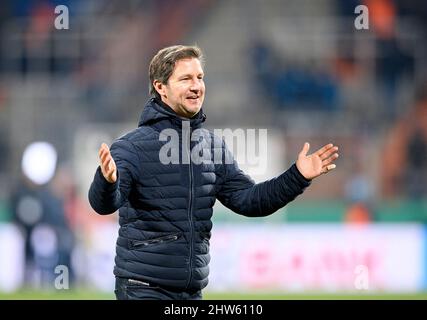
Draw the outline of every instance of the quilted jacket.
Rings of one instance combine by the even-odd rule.
[[[89,201],[93,209],[100,214],[111,214],[118,210],[120,227],[117,241],[114,274],[119,277],[130,278],[144,281],[156,286],[184,291],[200,290],[207,286],[209,270],[209,242],[211,233],[213,208],[216,199],[236,213],[250,217],[266,216],[273,213],[294,199],[311,183],[300,174],[295,164],[282,174],[270,180],[257,184],[241,170],[222,139],[202,127],[206,117],[202,110],[191,119],[182,119],[169,106],[152,97],[145,106],[137,128],[116,140],[110,149],[118,170],[118,180],[112,184],[107,182],[98,167],[89,191]],[[203,154],[204,161],[196,161],[199,154]],[[172,135],[177,139],[172,144]],[[197,133],[196,139],[192,136]]]

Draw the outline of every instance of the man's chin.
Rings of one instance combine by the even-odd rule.
[[[200,111],[201,107],[202,106],[186,106],[185,110],[187,114],[187,115],[191,117],[195,115]]]

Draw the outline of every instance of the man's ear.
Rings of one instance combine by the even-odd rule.
[[[162,83],[158,80],[154,80],[153,85],[156,91],[158,92],[160,96],[165,96],[166,94],[165,88],[165,84]]]

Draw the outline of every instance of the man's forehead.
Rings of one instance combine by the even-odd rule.
[[[173,73],[180,73],[195,72],[199,72],[203,73],[203,69],[200,60],[196,58],[185,58],[183,59],[177,60],[175,64]]]

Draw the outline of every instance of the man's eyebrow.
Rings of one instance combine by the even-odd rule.
[[[185,74],[178,77],[178,79],[180,79],[188,77],[192,77],[192,74]],[[198,73],[197,76],[204,76],[204,73],[202,72],[200,73]]]

